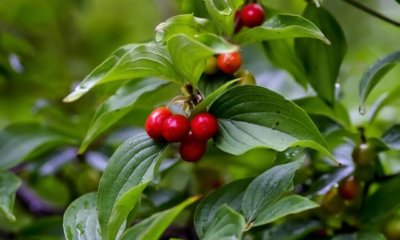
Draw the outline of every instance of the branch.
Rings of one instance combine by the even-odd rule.
[[[382,20],[398,27],[400,27],[400,22],[399,22],[388,17],[358,2],[354,0],[342,0],[345,2],[365,12]]]

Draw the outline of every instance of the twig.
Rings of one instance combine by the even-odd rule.
[[[354,0],[342,0],[345,2],[365,12],[382,20],[398,27],[400,27],[400,22],[399,22],[388,17],[358,2]]]

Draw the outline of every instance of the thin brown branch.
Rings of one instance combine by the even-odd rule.
[[[345,2],[371,15],[395,26],[400,27],[400,22],[390,18],[376,11],[369,7],[362,4],[357,1],[353,0],[342,0]]]

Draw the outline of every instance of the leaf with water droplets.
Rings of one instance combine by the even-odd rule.
[[[99,224],[97,219],[96,202],[96,193],[90,193],[80,197],[71,203],[64,214],[64,218],[63,223],[64,233],[67,240],[101,240]]]

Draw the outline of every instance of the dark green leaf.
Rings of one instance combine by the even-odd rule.
[[[305,88],[307,87],[308,80],[304,69],[302,64],[298,58],[292,46],[289,44],[288,40],[269,40],[271,41],[266,41],[262,44],[265,52],[269,60],[277,67],[284,69],[289,72],[300,85]]]
[[[318,229],[322,227],[321,223],[314,220],[295,219],[297,220],[288,220],[278,225],[273,226],[266,231],[263,235],[262,239],[281,240],[297,240],[304,239],[305,236],[313,231]]]
[[[185,81],[192,83],[193,86],[197,86],[198,81],[206,66],[206,62],[208,58],[216,54],[221,53],[237,51],[239,47],[231,44],[222,38],[214,34],[201,34],[193,38],[182,34],[177,34],[170,38],[167,43],[169,52],[177,70]]]
[[[287,215],[292,214],[298,213],[310,209],[315,208],[319,206],[318,204],[308,199],[298,195],[292,195],[283,198],[277,201],[277,202],[262,210],[260,212],[257,217],[254,221],[253,226],[258,226],[262,225],[267,224]]]
[[[364,73],[360,81],[359,89],[360,99],[360,103],[362,106],[365,102],[369,94],[380,80],[384,77],[386,73],[390,71],[396,64],[400,63],[400,51],[398,51],[388,55],[381,59],[380,59],[368,68]]]
[[[350,129],[351,127],[350,118],[347,109],[339,102],[335,102],[335,105],[333,107],[328,105],[324,101],[317,97],[305,97],[305,98],[294,100],[294,104],[295,103],[309,114],[314,115],[319,115],[327,117],[341,125],[346,128]]]
[[[245,220],[243,216],[228,206],[224,205],[219,208],[212,221],[206,229],[204,235],[202,239],[205,240],[216,240],[214,239],[223,240],[237,240],[241,239],[242,233],[244,229],[245,224]]]
[[[239,211],[241,210],[241,205],[242,199],[244,192],[251,180],[252,179],[242,179],[230,183],[217,190],[209,195],[200,202],[196,209],[195,213],[194,220],[196,231],[199,237],[202,238],[204,234],[206,228],[208,228],[213,220],[218,210],[225,204],[234,210]]]
[[[311,39],[295,39],[295,49],[299,58],[303,64],[304,69],[311,84],[319,96],[323,99],[332,104],[334,102],[335,84],[336,83],[342,61],[346,52],[347,46],[344,34],[339,24],[329,12],[322,8],[316,8],[312,4],[308,4],[303,14],[303,16],[314,23],[325,35],[331,42],[331,45],[327,45],[317,40]]]
[[[156,35],[155,37],[156,41],[168,41],[169,38],[176,34],[184,34],[191,37],[194,37],[199,34],[211,32],[215,33],[215,30],[212,24],[208,19],[195,17],[193,14],[186,14],[174,16],[168,19],[160,24],[156,27]]]
[[[400,191],[400,176],[390,180],[386,182],[382,183],[378,190],[366,198],[365,204],[362,213],[361,219],[363,223],[373,223],[380,220],[389,215],[395,211],[400,207],[400,195],[398,194]]]
[[[198,88],[204,96],[207,96],[211,94],[227,82],[235,78],[234,76],[223,73],[217,72],[216,74],[212,75],[205,75],[203,74],[198,84]]]
[[[76,87],[74,91],[67,96],[64,100],[66,102],[71,102],[76,100],[96,86],[105,83],[115,81],[132,79],[144,77],[160,77],[160,78],[172,81],[181,82],[181,80],[176,73],[169,54],[164,47],[153,43],[145,43],[143,44],[132,44],[124,46],[115,51],[112,55],[95,69]]]
[[[2,215],[3,216],[10,221],[15,221],[16,219],[13,213],[13,210],[15,198],[15,194],[17,190],[21,184],[21,182],[19,178],[13,174],[9,172],[4,172],[0,171],[0,216]]]
[[[293,179],[295,172],[301,165],[301,161],[297,161],[285,164],[276,166],[266,171],[253,180],[248,187],[245,192],[243,197],[242,206],[243,213],[246,218],[248,222],[251,222],[259,217],[261,213],[265,213],[264,210],[268,208],[276,202],[277,202],[282,195],[287,192],[290,191],[293,185]]]
[[[97,207],[102,236],[104,240],[111,239],[115,239],[118,231],[121,227],[126,219],[129,213],[134,207],[142,192],[153,177],[167,148],[167,144],[160,142],[155,142],[149,138],[145,133],[132,137],[127,140],[118,148],[109,161],[101,179],[97,196]]]
[[[157,213],[135,225],[131,228],[125,232],[121,238],[121,240],[129,240],[133,239],[138,240],[156,240],[160,239],[161,235],[165,230],[179,214],[181,212],[185,209],[184,208],[196,201],[197,201],[198,197],[192,197],[178,205],[173,208]]]
[[[205,4],[210,16],[212,20],[217,26],[221,32],[228,36],[230,36],[233,34],[235,21],[235,13],[243,3],[243,0],[226,0],[222,1],[210,0],[205,0]]]
[[[240,80],[241,79],[236,79],[227,82],[214,91],[203,99],[195,108],[191,113],[191,115],[192,117],[196,115],[201,112],[205,111],[210,104],[218,97],[229,87],[233,84]]]
[[[391,148],[391,149],[400,150],[400,124],[396,124],[386,131],[381,138],[383,142]]]
[[[25,160],[31,159],[56,147],[61,145],[76,144],[76,140],[63,135],[50,129],[35,123],[22,123],[18,124],[13,124],[3,129],[0,133],[0,169],[8,169],[13,167]]]
[[[209,111],[218,118],[219,124],[219,131],[215,139],[216,146],[224,151],[232,154],[239,155],[251,149],[259,147],[264,147],[271,148],[278,151],[282,151],[291,146],[304,146],[313,148],[322,152],[332,157],[327,148],[325,141],[312,121],[304,111],[292,102],[286,99],[280,95],[268,89],[256,86],[237,86],[227,91],[215,100],[211,106]]]
[[[356,233],[350,234],[342,234],[334,237],[332,240],[386,240],[385,236],[379,232],[369,231],[361,231]]]
[[[101,239],[99,225],[97,217],[96,204],[96,193],[90,193],[80,197],[71,203],[64,214],[64,218],[63,223],[64,233],[67,240],[79,240],[83,239],[88,240],[97,240]]]
[[[167,82],[156,79],[144,79],[146,80],[135,81],[131,81],[119,88],[117,92],[103,103],[97,110],[93,118],[88,131],[83,141],[79,150],[80,152],[84,152],[86,150],[90,143],[94,141],[99,135],[105,131],[132,110],[136,106],[136,102],[139,98],[143,97],[148,96],[149,92],[152,92],[159,88],[166,86]]]
[[[321,44],[330,44],[329,40],[325,37],[321,30],[310,21],[300,16],[294,15],[289,15],[279,14],[270,18],[266,21],[260,26],[252,28],[246,28],[241,30],[238,34],[233,37],[235,41],[241,44],[247,44],[251,43],[264,41],[269,40],[284,39],[295,38],[314,38],[322,41]]]

